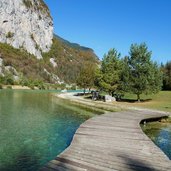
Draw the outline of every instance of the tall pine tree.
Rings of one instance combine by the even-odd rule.
[[[132,44],[129,52],[130,56],[128,58],[127,63],[129,72],[128,87],[129,91],[137,95],[137,100],[140,101],[140,95],[143,94],[157,93],[161,88],[162,84],[162,75],[160,70],[156,63],[152,62],[151,60],[151,56],[152,52],[147,50],[149,49],[148,48],[146,44],[144,43],[139,45],[137,44]]]
[[[118,51],[114,49],[110,49],[112,50],[109,50],[108,54],[105,54],[103,59],[102,60],[101,68],[100,69],[97,75],[96,81],[96,85],[113,96],[117,91],[120,85],[120,79],[122,68],[122,63],[120,59],[120,53],[116,52]]]

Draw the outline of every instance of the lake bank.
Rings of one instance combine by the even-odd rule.
[[[136,103],[136,105],[131,103],[120,102],[108,102],[98,101],[94,101],[89,98],[85,98],[85,96],[77,96],[77,93],[71,92],[73,93],[70,92],[66,93],[60,93],[55,95],[56,97],[61,98],[65,100],[67,100],[73,103],[82,105],[90,107],[98,108],[103,110],[106,111],[114,112],[118,111],[133,110],[140,110],[153,111],[158,113],[162,113],[167,115],[171,115],[171,113],[167,111],[162,111],[151,108],[145,108],[144,106],[140,106],[141,103]]]
[[[27,86],[15,85],[3,85],[2,88],[4,89],[8,89],[21,90],[30,90],[32,89]]]

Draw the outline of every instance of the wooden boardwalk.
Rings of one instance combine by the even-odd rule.
[[[94,117],[88,120],[80,126],[76,133],[70,146],[62,153],[53,160],[48,163],[41,171],[171,171],[171,162],[163,152],[145,135],[141,129],[139,124],[141,120],[149,118],[153,118],[160,117],[166,115],[157,112],[144,110],[129,111],[110,113]]]

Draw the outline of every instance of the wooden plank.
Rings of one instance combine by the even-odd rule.
[[[71,150],[70,148],[70,151],[60,156],[62,157],[69,156],[69,155],[76,156],[80,155],[81,153],[81,156],[88,156],[94,158],[94,160],[97,158],[99,158],[103,160],[104,161],[108,160],[107,161],[107,162],[112,161],[110,162],[115,161],[120,162],[120,158],[123,156],[117,156],[115,155],[121,152],[118,150],[110,152],[106,150],[102,151],[103,150],[99,151],[98,149],[98,151],[93,149],[89,150],[91,149],[73,148],[73,146]],[[156,163],[155,164],[160,166],[162,162],[163,165],[163,160],[160,160],[160,157],[158,156],[153,157],[155,156],[153,156],[150,158],[140,154],[139,152],[136,156],[136,159],[148,162]],[[126,156],[130,157],[133,154],[129,151],[130,154]],[[168,162],[165,162],[164,164],[167,166],[169,166]],[[159,157],[159,158],[156,162],[156,157]],[[100,156],[99,155],[99,154],[104,154]]]
[[[165,154],[143,133],[139,124],[141,121],[147,118],[156,118],[166,116],[166,114],[148,110],[132,110],[120,112],[111,113],[107,113],[103,115],[94,117],[83,123],[77,131],[70,146],[54,160],[48,163],[42,170],[47,171],[55,170],[68,171],[72,170],[77,171],[171,171],[171,162]]]

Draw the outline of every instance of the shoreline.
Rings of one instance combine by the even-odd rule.
[[[85,99],[84,96],[76,96],[77,93],[75,92],[65,92],[67,93],[63,93],[55,94],[55,96],[64,100],[70,101],[70,102],[78,104],[88,106],[86,107],[91,107],[98,108],[104,110],[105,113],[108,112],[128,111],[130,110],[145,111],[160,113],[168,115],[171,117],[171,113],[170,112],[164,111],[153,109],[142,107],[132,106],[134,105],[129,105],[121,104],[121,102],[108,102],[98,101],[94,101],[90,99]]]
[[[74,105],[81,106],[92,109],[93,107],[96,110],[100,110],[104,112],[104,113],[109,112],[113,112],[122,111],[123,109],[121,107],[114,105],[110,102],[97,101],[89,100],[91,99],[87,99],[83,98],[86,96],[77,96],[77,93],[75,92],[66,92],[68,93],[63,93],[55,94],[54,96],[63,100],[64,100],[68,101]]]
[[[9,87],[14,90],[30,90],[32,89],[27,86],[15,85],[3,85],[2,88],[4,89],[8,89],[8,87]]]

